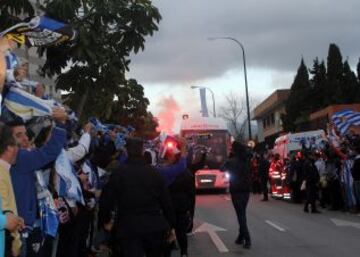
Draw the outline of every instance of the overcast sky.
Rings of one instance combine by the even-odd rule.
[[[150,109],[155,115],[161,111],[161,104],[164,98],[172,98],[177,102],[181,113],[197,113],[200,108],[198,92],[190,89],[191,85],[210,87],[215,93],[217,107],[223,105],[224,95],[231,93],[244,97],[244,80],[241,49],[235,42],[226,40],[208,41],[207,37],[228,36],[238,39],[245,47],[248,72],[250,98],[256,103],[262,100],[277,88],[285,88],[290,86],[302,56],[309,67],[316,56],[326,59],[329,43],[335,43],[340,47],[343,57],[348,59],[354,68],[360,56],[360,0],[354,0],[223,0],[156,0],[152,3],[158,7],[163,18],[160,23],[158,32],[146,41],[145,51],[133,56],[128,76],[136,78],[145,88],[145,92],[151,103]],[[208,98],[208,108],[212,108],[210,98]]]

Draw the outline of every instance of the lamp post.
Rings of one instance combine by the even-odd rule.
[[[240,43],[237,39],[230,37],[210,37],[209,40],[219,40],[217,39],[229,40],[233,41],[239,45],[241,47],[243,55],[244,74],[245,84],[246,101],[247,109],[248,130],[249,132],[249,140],[253,139],[252,138],[250,116],[249,98],[248,91],[247,72],[246,65],[246,57],[244,48],[241,42]]]
[[[214,92],[209,88],[208,87],[196,86],[191,86],[192,89],[205,89],[210,91],[212,96],[213,106],[213,116],[216,117],[216,113],[215,102]]]

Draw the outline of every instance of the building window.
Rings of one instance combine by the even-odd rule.
[[[275,118],[274,113],[271,113],[271,117],[270,115],[271,119],[271,124],[274,125],[275,123]]]
[[[265,130],[266,126],[266,119],[264,118],[262,122],[263,122],[263,127]]]

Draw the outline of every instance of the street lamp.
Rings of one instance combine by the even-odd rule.
[[[249,104],[248,87],[247,77],[246,62],[246,57],[244,48],[242,44],[237,39],[230,37],[211,37],[207,39],[210,40],[216,40],[221,39],[234,41],[236,43],[241,47],[243,55],[244,74],[245,84],[246,101],[247,109],[248,130],[249,132],[249,140],[253,139],[252,138],[251,128],[250,117],[250,109]]]
[[[201,89],[205,89],[210,91],[212,95],[213,107],[213,116],[216,117],[216,113],[215,102],[214,92],[209,88],[208,87],[196,86],[191,86],[192,89],[198,89],[196,88]]]

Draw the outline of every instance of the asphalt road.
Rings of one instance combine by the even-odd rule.
[[[261,202],[258,195],[252,196],[248,208],[248,224],[252,239],[252,248],[247,250],[235,244],[234,241],[237,235],[238,227],[232,204],[228,195],[198,195],[197,200],[195,227],[196,234],[189,236],[189,256],[205,257],[225,256],[223,257],[242,256],[275,257],[345,257],[360,256],[360,216],[341,212],[323,210],[321,214],[308,214],[301,211],[303,206],[272,199],[268,202]],[[178,256],[177,252],[172,256]]]

